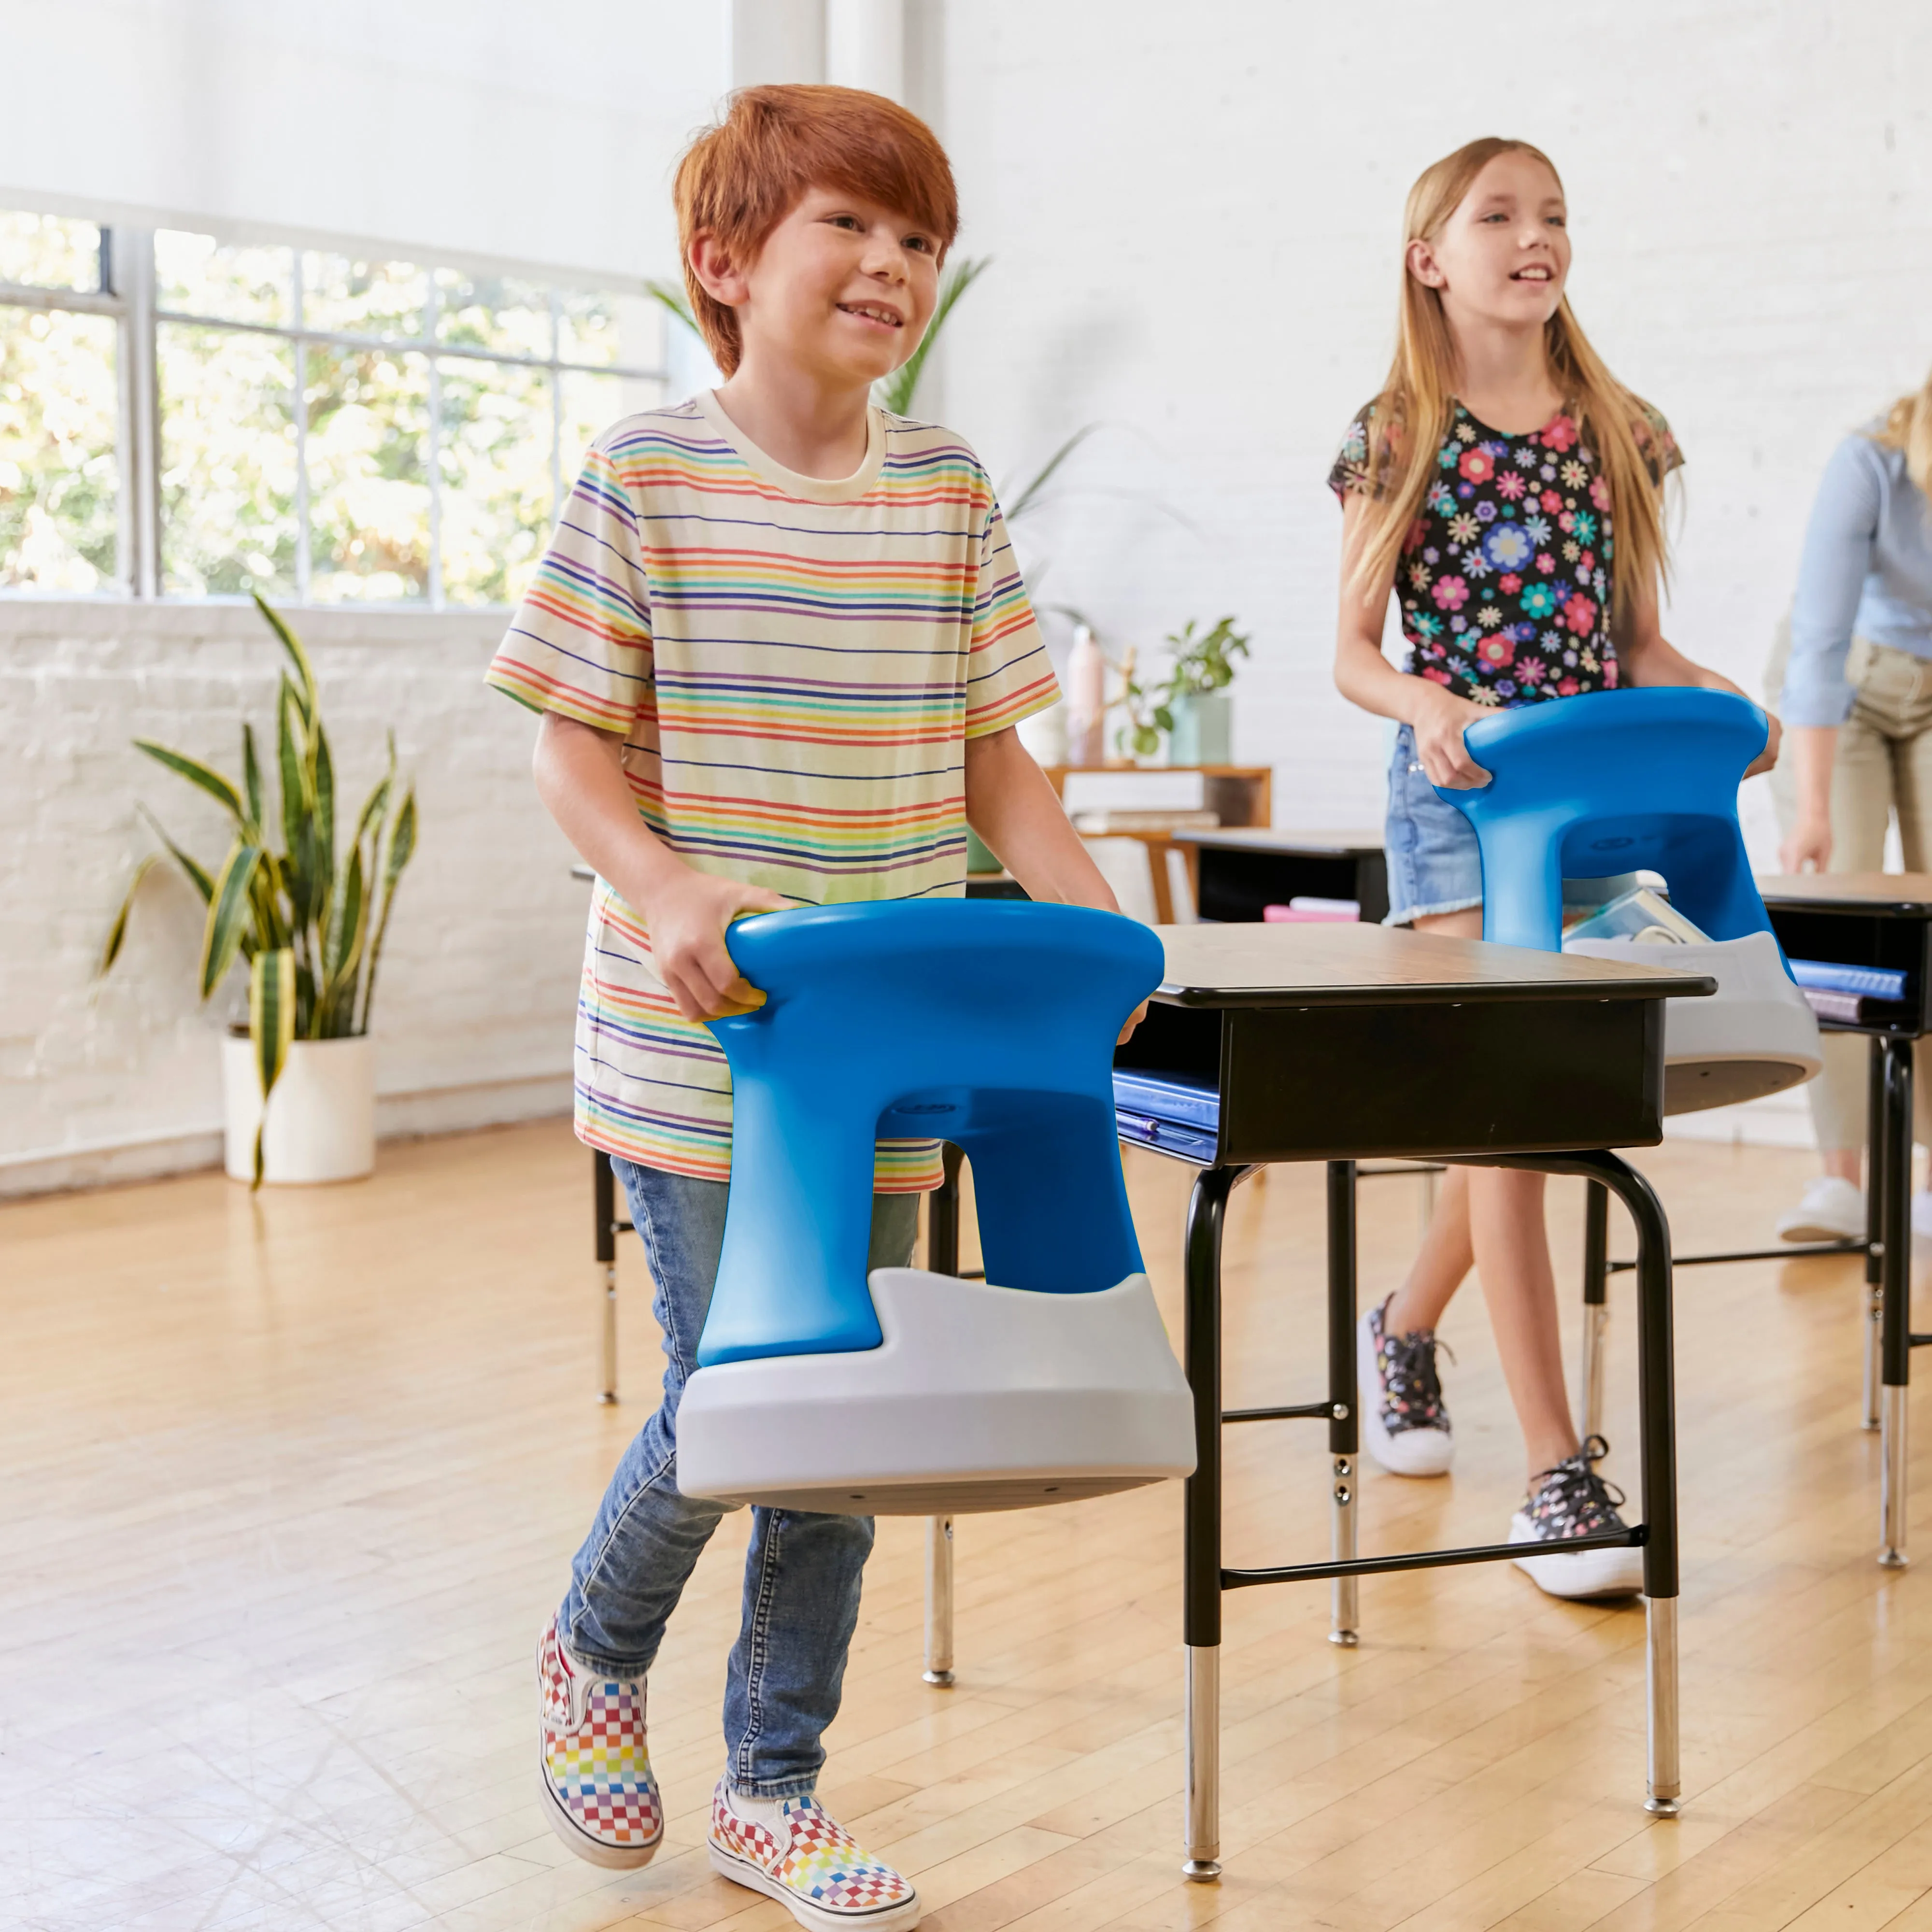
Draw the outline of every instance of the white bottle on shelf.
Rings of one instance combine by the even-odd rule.
[[[1067,672],[1067,764],[1075,766],[1097,765],[1104,759],[1106,662],[1090,626],[1076,624]]]

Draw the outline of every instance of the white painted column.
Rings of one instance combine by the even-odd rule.
[[[826,0],[826,78],[834,83],[879,93],[899,102],[904,99],[906,76],[905,0]]]
[[[825,0],[731,0],[731,84],[734,88],[770,84],[821,83],[827,79],[826,50],[827,34]]]

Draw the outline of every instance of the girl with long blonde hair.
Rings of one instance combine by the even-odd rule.
[[[1907,872],[1932,870],[1932,374],[1923,386],[1840,442],[1827,464],[1808,526],[1787,632],[1766,682],[1782,686],[1781,706],[1791,730],[1791,795],[1780,799],[1788,820],[1782,855],[1786,870],[1881,871],[1888,823],[1895,812]],[[1863,1048],[1852,1036],[1826,1035],[1824,1072],[1809,1090],[1823,1172],[1778,1223],[1780,1235],[1792,1240],[1864,1236],[1867,1216],[1858,1179],[1866,1129]],[[1917,1138],[1932,1138],[1932,1058],[1920,1048]],[[1914,1233],[1932,1237],[1932,1192],[1921,1192],[1912,1203]]]
[[[1386,841],[1392,924],[1473,938],[1481,935],[1482,874],[1474,830],[1432,787],[1478,788],[1488,780],[1463,743],[1464,730],[1491,710],[1635,684],[1736,687],[1682,656],[1660,634],[1658,602],[1667,560],[1662,484],[1682,459],[1664,418],[1618,381],[1592,349],[1564,296],[1571,253],[1563,188],[1550,160],[1528,142],[1491,138],[1472,142],[1425,170],[1407,199],[1396,350],[1383,388],[1351,426],[1330,478],[1342,504],[1345,534],[1335,680],[1354,703],[1399,723],[1390,770]],[[1358,1354],[1367,1448],[1385,1468],[1417,1477],[1447,1472],[1454,1443],[1436,1364],[1435,1330],[1443,1310],[1473,1266],[1479,1274],[1528,1456],[1528,1492],[1510,1529],[1522,1568],[1546,1592],[1571,1598],[1629,1594],[1641,1586],[1640,1552],[1628,1550],[1563,1550],[1566,1540],[1616,1526],[1618,1496],[1596,1472],[1606,1444],[1577,1440],[1564,1383],[1540,1173],[1452,1167],[1422,1249],[1406,1283],[1362,1321]],[[1408,653],[1400,670],[1382,656],[1381,635],[1393,594]],[[1760,766],[1775,757],[1776,725]]]

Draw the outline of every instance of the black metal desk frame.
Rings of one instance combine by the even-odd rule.
[[[1196,1403],[1197,1472],[1186,1485],[1184,1635],[1186,1649],[1186,1876],[1204,1882],[1219,1875],[1220,1670],[1222,1594],[1231,1589],[1322,1580],[1332,1582],[1331,1641],[1351,1646],[1359,1640],[1359,1579],[1365,1574],[1514,1559],[1521,1550],[1508,1544],[1363,1556],[1357,1544],[1359,1436],[1355,1370],[1357,1157],[1439,1159],[1582,1175],[1619,1195],[1637,1227],[1642,1522],[1579,1542],[1580,1547],[1636,1546],[1643,1552],[1649,1730],[1646,1808],[1669,1816],[1679,1809],[1676,1613],[1678,1590],[1670,1255],[1666,1220],[1647,1180],[1603,1144],[1644,1144],[1658,1138],[1662,1073],[1661,998],[1567,1003],[1552,989],[1460,1001],[1453,990],[1409,986],[1324,1006],[1300,992],[1211,1004],[1216,995],[1163,987],[1129,1052],[1157,1066],[1186,1051],[1180,1036],[1218,1022],[1222,1100],[1216,1160],[1198,1172],[1188,1213],[1184,1250],[1185,1366]],[[1271,1160],[1324,1159],[1328,1174],[1327,1391],[1322,1400],[1225,1409],[1221,1393],[1220,1259],[1227,1203],[1239,1182]],[[1332,1549],[1328,1561],[1248,1568],[1226,1566],[1222,1551],[1222,1429],[1228,1424],[1316,1420],[1327,1426]],[[1376,1033],[1400,1034],[1424,1012],[1442,1034],[1442,1058],[1412,1090],[1374,1102],[1378,1125],[1358,1105],[1320,1123],[1284,1126],[1294,1096],[1335,1093],[1334,1078]],[[1646,1070],[1621,1096],[1599,1090],[1573,1113],[1570,1144],[1550,1097],[1558,1060],[1574,1073],[1598,1054],[1604,1064]],[[1442,1069],[1462,1076],[1487,1064],[1487,1088],[1466,1106]],[[1410,1041],[1384,1048],[1383,1065],[1415,1065]],[[1540,1096],[1511,1115],[1508,1089],[1513,1081]],[[1258,1106],[1267,1088],[1292,1064],[1302,1077]],[[1424,1092],[1436,1097],[1436,1122],[1415,1101]],[[1374,1088],[1377,1072],[1358,1064],[1361,1086]],[[1493,1054],[1507,1036],[1514,1056]]]

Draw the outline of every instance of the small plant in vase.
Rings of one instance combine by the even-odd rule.
[[[1226,616],[1198,637],[1193,620],[1166,640],[1173,654],[1168,677],[1159,693],[1167,717],[1170,764],[1191,766],[1226,765],[1232,760],[1232,701],[1226,692],[1236,673],[1233,659],[1249,656],[1250,639],[1234,629],[1233,617]]]
[[[248,1046],[239,1111],[253,1124],[252,1186],[262,1184],[268,1103],[298,1044],[364,1041],[397,884],[414,850],[418,820],[412,786],[398,795],[393,734],[387,770],[361,808],[344,857],[338,854],[333,764],[312,669],[302,644],[282,618],[257,595],[255,601],[290,660],[280,680],[277,704],[277,823],[272,826],[252,726],[243,723],[240,784],[201,761],[148,740],[134,740],[136,748],[222,804],[233,823],[227,856],[212,871],[188,855],[142,808],[163,846],[206,905],[198,976],[204,1002],[219,988],[238,955],[250,968]],[[362,1124],[325,1132],[316,1172],[292,1178],[335,1178],[368,1169],[358,1148],[365,1139],[373,1159],[373,1078],[364,1051],[356,1054]],[[98,972],[105,975],[119,956],[134,902],[147,874],[164,859],[157,853],[140,862],[104,942]],[[230,1136],[236,1134],[238,1069],[230,1066]]]

